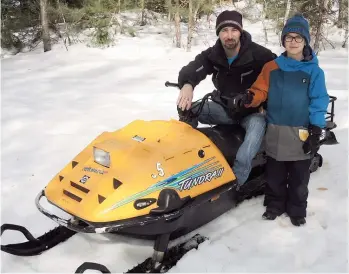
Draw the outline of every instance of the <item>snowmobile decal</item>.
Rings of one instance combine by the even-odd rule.
[[[186,190],[190,190],[191,188],[204,183],[209,182],[213,179],[215,179],[222,176],[222,175],[224,171],[224,167],[217,169],[212,172],[208,172],[204,174],[194,178],[189,178],[185,180],[178,183],[180,187],[179,190],[181,191]]]
[[[204,175],[203,180],[207,178],[211,180],[222,176],[224,170],[222,166],[218,161],[214,161],[215,157],[211,157],[203,162],[177,173],[151,186],[147,189],[141,192],[135,194],[124,199],[119,201],[109,208],[102,213],[106,213],[117,208],[141,198],[146,196],[154,192],[161,190],[165,188],[172,188],[180,190],[178,191],[184,190],[185,186],[189,187],[188,183],[193,184],[190,188],[199,185],[198,178],[194,184],[194,179]],[[212,175],[216,172],[214,176]],[[184,181],[186,183],[184,186]]]
[[[103,175],[104,174],[108,173],[109,172],[101,169],[92,168],[90,167],[85,167],[84,166],[83,171],[88,172],[92,172]]]
[[[164,175],[165,177],[165,173],[162,167],[161,168],[161,163],[157,162],[156,166],[157,172],[158,170],[158,175],[154,174],[153,174],[150,176],[154,179],[158,177],[157,176],[163,177]]]
[[[80,180],[79,182],[85,184],[90,177],[91,176],[84,175]]]

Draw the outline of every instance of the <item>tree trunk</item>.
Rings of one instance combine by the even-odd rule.
[[[179,0],[176,0],[176,6],[175,23],[176,40],[176,46],[177,48],[181,48],[181,38],[180,23],[179,6]]]
[[[320,3],[319,7],[320,9],[319,20],[316,29],[315,39],[314,46],[314,51],[317,53],[319,51],[320,47],[321,36],[323,23],[325,18],[325,15],[327,11],[328,1],[330,0],[321,0]]]
[[[189,18],[188,25],[188,29],[187,46],[187,51],[191,51],[191,44],[193,33],[194,24],[193,11],[193,0],[189,0],[189,9],[188,20]]]
[[[347,43],[349,34],[347,33],[349,33],[348,30],[349,29],[347,25],[345,28],[346,28],[345,31],[344,40],[342,46],[342,48],[345,48]]]
[[[122,12],[121,11],[121,0],[118,0],[118,13]]]
[[[51,49],[51,45],[49,32],[47,16],[47,0],[40,0],[41,21],[42,27],[42,35],[44,50],[44,52],[50,51]]]
[[[168,14],[168,21],[171,21],[171,13],[172,5],[171,0],[167,0]]]
[[[146,25],[145,18],[145,0],[141,0],[141,24],[139,25],[143,26]]]
[[[287,0],[287,4],[286,9],[284,20],[284,25],[285,25],[287,20],[289,16],[291,5],[291,0]]]
[[[266,20],[267,8],[267,1],[265,0],[264,1],[262,8],[263,9],[262,16],[262,22],[265,38],[265,46],[268,42],[267,28],[266,25],[267,25],[265,21]]]
[[[343,21],[342,23],[343,17],[343,11],[342,4],[342,0],[338,0],[338,4],[339,8],[338,13],[338,17],[337,21],[338,20],[337,24],[338,28],[342,28],[343,26]]]

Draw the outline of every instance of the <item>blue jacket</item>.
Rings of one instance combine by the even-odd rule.
[[[325,116],[329,102],[329,98],[326,87],[324,73],[318,64],[318,59],[314,53],[308,56],[302,61],[298,61],[288,57],[284,54],[266,64],[256,81],[249,90],[255,95],[251,106],[256,106],[268,98],[267,107],[267,120],[268,124],[266,136],[266,151],[268,155],[280,161],[291,161],[307,159],[311,156],[304,154],[302,147],[303,143],[307,137],[307,130],[310,124],[323,128],[326,124]]]

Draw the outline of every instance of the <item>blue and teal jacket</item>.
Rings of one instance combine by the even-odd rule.
[[[255,82],[249,90],[255,95],[250,107],[254,107],[267,100],[267,116],[266,151],[268,155],[279,161],[291,161],[308,159],[311,155],[305,155],[303,151],[302,146],[308,135],[308,128],[310,124],[323,128],[326,124],[325,116],[329,102],[329,98],[326,87],[324,73],[318,64],[318,60],[315,54],[308,55],[304,60],[300,61],[287,57],[284,52],[278,58],[265,64],[261,73]]]

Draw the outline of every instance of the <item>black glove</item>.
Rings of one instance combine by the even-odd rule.
[[[312,125],[310,125],[308,129],[309,133],[309,135],[303,145],[303,149],[305,154],[316,154],[320,147],[320,137],[322,133],[322,129],[320,127]]]
[[[248,105],[252,103],[254,94],[250,92],[248,90],[243,93],[237,95],[233,98],[229,100],[229,104],[228,106],[233,109],[238,110],[244,106],[245,104]]]

